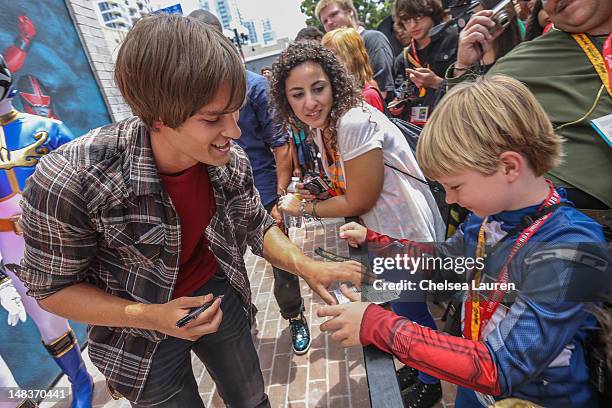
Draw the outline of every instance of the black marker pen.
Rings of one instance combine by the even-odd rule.
[[[210,301],[205,303],[201,306],[196,308],[191,309],[189,313],[180,319],[176,323],[176,327],[180,328],[184,326],[188,323],[196,318],[203,312],[209,308],[214,302],[217,299],[223,299],[223,294],[214,298]]]

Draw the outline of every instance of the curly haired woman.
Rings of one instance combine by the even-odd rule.
[[[273,67],[270,87],[272,104],[280,120],[287,122],[301,123],[315,129],[315,141],[322,155],[323,167],[330,178],[336,196],[320,201],[305,190],[299,190],[305,203],[290,193],[281,199],[279,208],[286,213],[297,216],[307,214],[325,218],[359,216],[368,228],[392,231],[402,237],[410,237],[417,241],[432,241],[442,237],[443,223],[428,186],[412,177],[423,179],[423,175],[402,133],[382,112],[364,102],[361,93],[350,74],[331,52],[317,43],[293,43],[279,57]],[[431,328],[436,327],[425,302],[397,303],[392,305],[396,313]],[[436,397],[441,394],[439,381],[431,377],[429,385]],[[416,382],[416,372],[412,375]]]

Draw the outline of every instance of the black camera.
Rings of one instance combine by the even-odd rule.
[[[456,24],[460,31],[463,29],[479,5],[484,10],[493,10],[495,14],[491,17],[496,23],[496,27],[493,32],[506,27],[516,15],[513,4],[511,0],[457,0],[449,6],[449,13],[452,18],[446,22],[439,24],[431,29],[430,34],[432,38],[442,34],[449,26]]]
[[[317,176],[312,176],[310,177],[306,177],[303,184],[303,188],[309,191],[313,195],[317,196],[329,190],[329,186],[321,177]]]

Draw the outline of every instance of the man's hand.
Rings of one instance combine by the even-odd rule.
[[[367,228],[362,225],[355,222],[351,222],[341,226],[339,230],[339,237],[346,240],[348,244],[352,247],[357,247],[365,242],[367,233]]]
[[[410,79],[417,87],[422,88],[427,88],[438,89],[443,80],[443,79],[435,74],[431,69],[427,68],[418,68],[414,69],[406,68],[406,70],[409,74]]]
[[[371,304],[364,302],[358,302],[360,294],[352,292],[346,285],[341,285],[341,292],[353,302],[346,304],[320,307],[317,311],[318,317],[325,317],[329,316],[333,317],[320,325],[320,330],[332,332],[331,336],[332,340],[338,342],[344,347],[356,346],[361,344],[359,339],[361,322],[366,309]]]
[[[8,317],[7,322],[10,326],[14,326],[19,322],[17,321],[25,322],[27,318],[25,308],[22,302],[21,297],[13,285],[10,280],[0,285],[0,303],[4,309],[8,312]]]
[[[300,275],[307,283],[326,303],[331,305],[336,304],[335,297],[326,289],[332,284],[336,282],[352,282],[355,286],[360,287],[365,273],[365,268],[359,263],[355,261],[347,261],[339,263],[333,262],[320,262],[309,259],[300,270]]]
[[[190,297],[181,297],[164,304],[153,304],[147,305],[148,310],[147,315],[151,323],[151,329],[159,331],[173,337],[194,341],[203,336],[217,331],[222,320],[223,313],[220,307],[222,299],[216,299],[212,305],[193,320],[181,328],[176,328],[176,322],[190,312],[191,308],[196,308],[213,299],[212,293],[204,296]]]
[[[285,225],[284,224],[284,219],[282,214],[278,207],[278,204],[275,204],[272,208],[270,213],[271,217],[275,220],[277,226],[286,234],[287,234],[287,230]]]
[[[490,32],[496,25],[494,21],[490,18],[493,13],[491,10],[482,10],[472,16],[460,34],[457,55],[457,60],[455,68],[460,69],[470,67],[480,60],[491,47],[493,42],[504,30],[499,30],[493,34]]]

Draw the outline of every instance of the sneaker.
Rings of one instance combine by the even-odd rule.
[[[426,384],[420,381],[418,381],[413,387],[403,394],[404,408],[432,408],[442,397],[441,383],[439,382],[435,384]]]
[[[397,376],[400,389],[402,391],[406,390],[417,382],[418,378],[418,370],[406,365],[395,372]]]
[[[311,338],[309,328],[306,319],[302,313],[297,317],[289,320],[289,325],[291,333],[292,339],[292,344],[293,350],[295,354],[300,355],[305,354],[309,350],[311,343]]]

